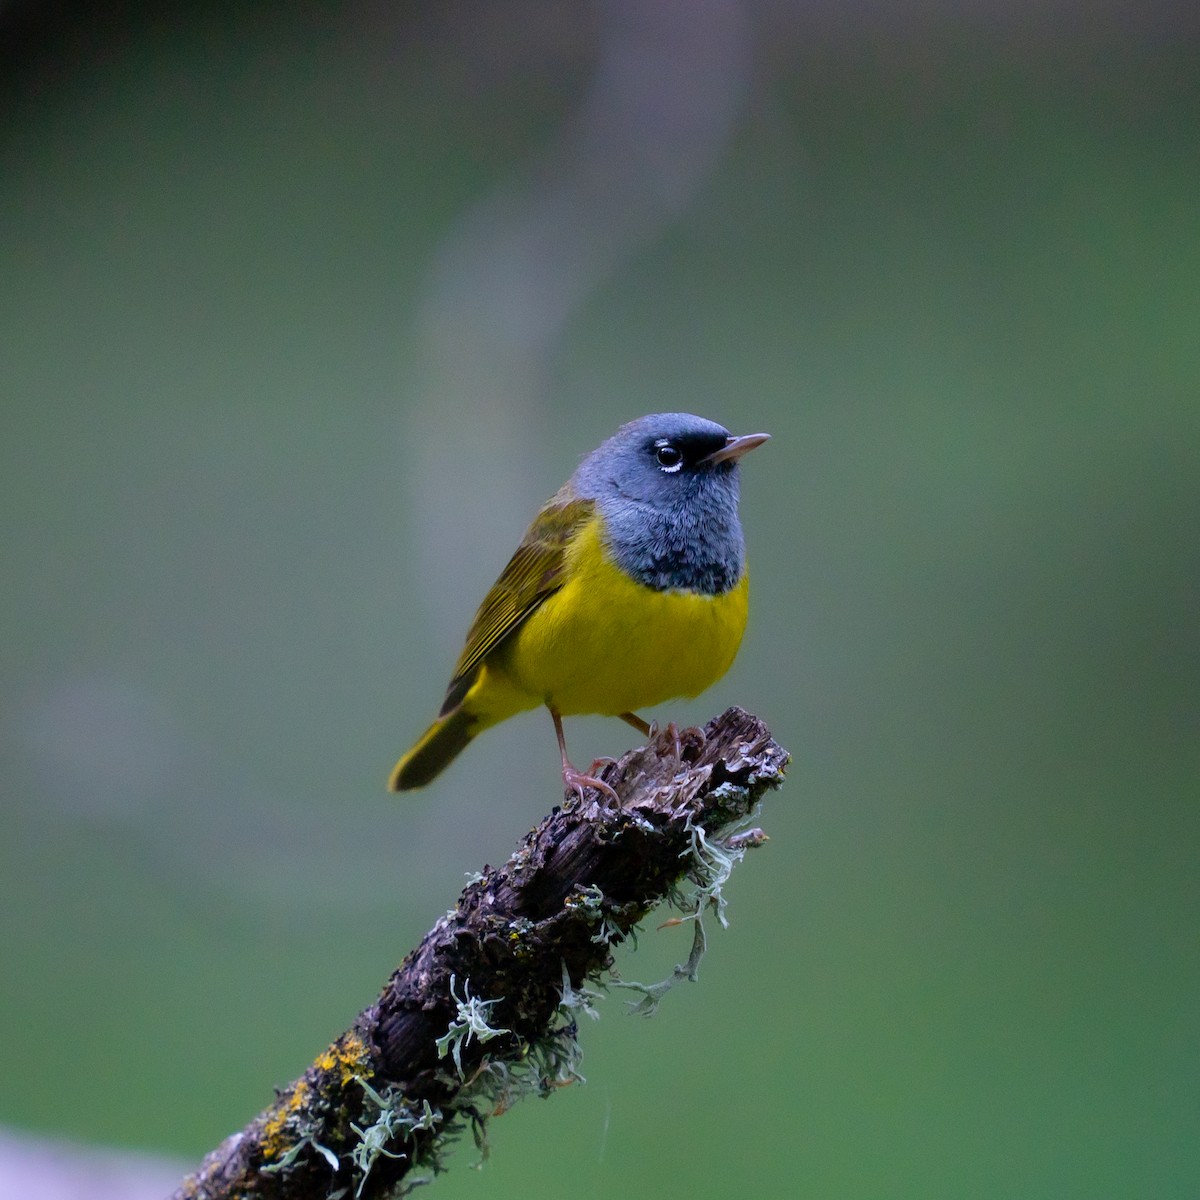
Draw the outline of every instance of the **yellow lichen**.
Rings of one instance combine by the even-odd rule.
[[[272,1160],[282,1156],[290,1147],[290,1139],[287,1135],[288,1120],[304,1106],[308,1099],[310,1086],[306,1079],[302,1078],[295,1083],[287,1094],[279,1099],[264,1124],[260,1140],[265,1158]]]
[[[369,1076],[370,1056],[367,1046],[355,1032],[349,1032],[340,1038],[323,1052],[315,1061],[314,1065],[319,1071],[332,1072],[336,1070],[340,1086],[345,1086],[352,1078]]]
[[[271,1162],[283,1157],[303,1135],[303,1131],[292,1119],[310,1103],[313,1095],[313,1085],[307,1076],[296,1081],[271,1109],[263,1124],[260,1140],[264,1157]],[[343,1089],[352,1079],[370,1078],[370,1053],[360,1035],[350,1031],[317,1056],[309,1073],[334,1074]]]

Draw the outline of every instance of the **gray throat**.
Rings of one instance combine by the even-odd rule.
[[[736,485],[701,495],[691,495],[687,504],[662,509],[620,496],[599,499],[599,507],[605,519],[607,545],[619,566],[636,581],[657,591],[681,590],[719,596],[737,586],[744,571],[744,539],[737,511]]]

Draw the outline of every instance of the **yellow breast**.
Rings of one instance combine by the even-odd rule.
[[[614,563],[603,546],[598,518],[578,534],[568,552],[565,585],[540,605],[489,665],[534,703],[548,702],[565,715],[588,713],[613,715],[655,705],[674,697],[696,695],[720,678],[733,662],[746,626],[749,582],[745,574],[734,589],[717,597],[682,591],[659,592],[635,582]]]

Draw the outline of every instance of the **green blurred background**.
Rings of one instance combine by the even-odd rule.
[[[755,583],[751,624],[738,664],[706,697],[649,715],[697,721],[737,702],[761,714],[794,756],[788,784],[761,816],[772,839],[730,883],[732,930],[714,933],[698,986],[675,990],[652,1022],[626,1016],[618,995],[582,1033],[588,1083],[499,1119],[482,1178],[465,1148],[434,1187],[440,1197],[561,1196],[1192,1197],[1200,1193],[1200,71],[1195,14],[1171,4],[610,3],[196,5],[143,11],[28,4],[0,9],[0,383],[3,552],[0,724],[0,1122],[22,1130],[196,1158],[258,1110],[352,1019],[478,866],[499,860],[558,797],[553,730],[535,713],[493,731],[427,792],[401,801],[382,790],[393,761],[433,713],[472,611],[538,505],[621,420],[681,408],[775,439],[745,464],[742,503]],[[686,955],[687,931],[648,932],[622,972],[649,980]],[[621,724],[581,718],[567,728],[578,760],[626,747]]]

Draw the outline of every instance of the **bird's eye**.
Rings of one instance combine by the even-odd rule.
[[[676,446],[669,442],[664,441],[657,444],[655,450],[656,461],[664,471],[672,473],[678,471],[683,463],[683,454]]]

